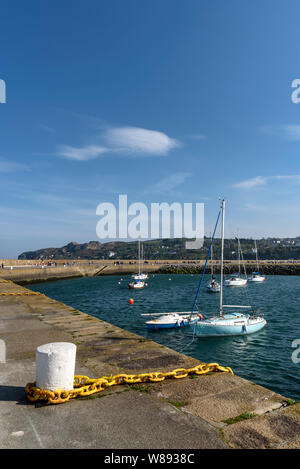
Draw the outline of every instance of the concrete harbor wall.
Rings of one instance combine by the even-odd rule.
[[[0,448],[52,448],[157,449],[242,448],[300,448],[300,405],[291,401],[287,398],[235,375],[221,372],[181,379],[169,379],[161,382],[114,386],[90,397],[74,399],[59,405],[32,404],[26,400],[24,388],[27,383],[35,380],[35,351],[39,345],[55,342],[68,342],[77,345],[76,369],[75,373],[95,378],[123,373],[139,374],[144,372],[157,371],[165,372],[180,368],[194,367],[202,362],[134,334],[14,283],[0,278],[0,339],[5,348],[5,360],[0,363]]]
[[[43,263],[33,260],[0,260],[0,267],[2,264],[5,268],[0,268],[0,275],[4,278],[20,284],[26,284],[68,278],[101,275],[123,275],[136,273],[138,270],[138,262],[130,260],[120,260],[116,261],[110,260],[59,260],[54,262],[56,263],[49,266],[47,262]],[[149,260],[143,266],[142,270],[151,274],[198,274],[202,273],[205,261],[201,260],[197,261],[173,260]],[[268,261],[260,261],[260,271],[265,275],[300,275],[300,261]],[[238,269],[238,263],[231,261],[225,261],[224,268],[225,274],[235,273]],[[257,269],[255,261],[245,261],[246,273],[250,275],[252,271]],[[217,275],[220,271],[220,261],[213,261],[213,270]],[[211,261],[209,261],[207,267],[206,273],[211,273]]]

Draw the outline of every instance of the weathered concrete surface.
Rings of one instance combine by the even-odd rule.
[[[77,346],[76,374],[83,374],[93,378],[122,372],[129,373],[140,373],[146,371],[168,371],[180,367],[187,368],[200,363],[196,360],[92,317],[42,295],[27,294],[28,290],[11,282],[0,281],[0,339],[6,343],[6,363],[0,363],[0,448],[44,448],[167,449],[224,448],[299,448],[300,434],[300,409],[298,405],[289,406],[285,398],[239,377],[223,373],[219,373],[191,378],[130,386],[126,385],[112,387],[89,398],[72,400],[67,403],[55,406],[40,406],[27,402],[24,391],[25,384],[35,380],[35,350],[38,345],[56,341],[74,342]],[[230,424],[223,421],[236,417],[245,412],[260,415],[250,419]],[[1,296],[3,292],[17,293],[13,296]]]

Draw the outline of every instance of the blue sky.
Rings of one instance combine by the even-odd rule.
[[[0,104],[0,167],[1,203],[0,258],[15,257],[23,251],[52,246],[61,246],[71,241],[84,242],[96,239],[96,206],[103,202],[117,203],[119,194],[127,194],[129,203],[142,202],[148,205],[152,202],[203,202],[205,206],[205,230],[208,235],[216,218],[220,196],[227,199],[227,237],[236,235],[257,237],[300,235],[299,201],[300,173],[299,163],[300,131],[300,106],[291,101],[291,82],[300,76],[300,57],[298,51],[300,36],[299,20],[300,6],[298,1],[244,0],[210,1],[200,0],[121,0],[26,2],[12,0],[2,7],[0,19],[0,79],[5,80],[7,89],[6,104]]]

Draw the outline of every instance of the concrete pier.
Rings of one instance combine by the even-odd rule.
[[[0,266],[4,265],[4,269],[0,267],[0,276],[22,285],[39,282],[79,277],[110,275],[123,275],[136,273],[138,270],[138,262],[134,260],[129,260],[58,260],[50,266],[46,260],[44,264],[40,261],[32,260],[0,260]],[[142,270],[151,274],[201,274],[205,263],[205,260],[150,260],[142,266]],[[264,275],[300,275],[300,261],[261,260],[260,263],[260,269]],[[225,261],[224,270],[225,274],[235,273],[238,269],[238,263],[235,261]],[[256,269],[256,263],[253,261],[246,261],[245,265],[248,276]],[[216,260],[212,262],[215,275],[220,272],[220,262]],[[211,271],[211,261],[209,260],[206,271],[209,275]]]
[[[158,383],[115,386],[87,398],[78,398],[61,405],[34,405],[26,400],[24,388],[27,383],[35,380],[35,353],[38,346],[52,342],[72,342],[77,346],[76,374],[83,374],[93,378],[121,373],[140,373],[150,371],[169,371],[179,367],[188,368],[197,365],[199,361],[112,325],[40,294],[34,294],[25,288],[2,278],[0,282],[0,338],[5,344],[6,349],[5,362],[0,363],[0,448],[62,448],[149,449],[248,448],[300,448],[300,404],[295,404],[284,397],[235,375],[219,373],[190,378],[168,380]]]

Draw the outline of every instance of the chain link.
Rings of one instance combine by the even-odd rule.
[[[125,384],[132,384],[150,382],[160,382],[166,379],[181,379],[193,374],[200,375],[219,371],[234,374],[230,367],[223,367],[216,363],[201,364],[189,369],[179,368],[169,372],[153,372],[138,374],[120,374],[108,377],[104,376],[97,379],[91,379],[84,375],[76,375],[74,378],[74,387],[71,391],[61,390],[50,391],[40,389],[36,387],[36,383],[28,383],[25,388],[26,395],[29,401],[34,402],[39,400],[46,401],[50,404],[57,404],[64,403],[79,396],[88,396],[102,391],[111,386]]]

